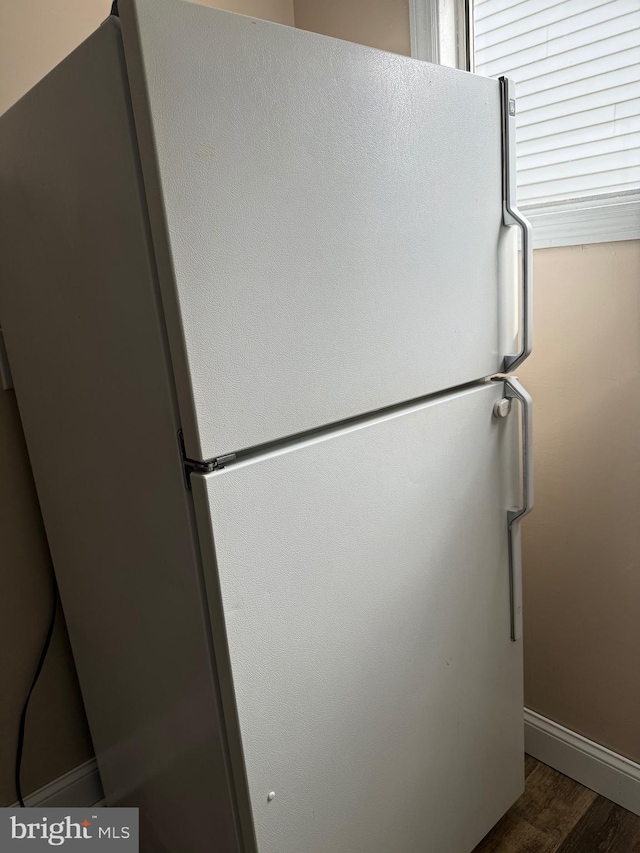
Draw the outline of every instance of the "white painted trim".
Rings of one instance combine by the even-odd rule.
[[[473,23],[469,4],[471,0],[409,0],[411,56],[418,59],[455,68],[467,70],[474,65],[474,50],[468,51],[469,34],[473,32]]]
[[[616,196],[595,198],[544,205],[522,206],[522,211],[529,219],[533,228],[534,248],[541,248],[640,239],[640,192],[634,192]]]
[[[635,814],[640,815],[640,765],[530,710],[525,708],[525,749],[528,754]]]
[[[434,63],[439,63],[438,14],[438,0],[409,0],[411,51],[411,57]]]
[[[87,807],[99,805],[104,805],[104,795],[96,761],[92,759],[61,776],[26,797],[25,802],[26,807]],[[15,803],[10,807],[18,808],[19,804]]]

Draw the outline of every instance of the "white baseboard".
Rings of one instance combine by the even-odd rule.
[[[528,754],[635,814],[640,815],[640,765],[530,710],[525,709],[525,749]]]
[[[25,797],[25,807],[89,807],[103,804],[104,795],[96,761],[92,759],[54,780],[40,789]],[[17,808],[20,804],[14,803],[12,807]]]

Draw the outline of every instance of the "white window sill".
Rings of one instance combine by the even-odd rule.
[[[533,225],[534,249],[636,239],[640,239],[640,190],[608,197],[602,196],[576,201],[521,207],[522,212]]]

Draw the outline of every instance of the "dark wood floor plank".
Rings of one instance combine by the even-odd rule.
[[[556,853],[640,853],[640,818],[602,797],[597,798]]]
[[[596,799],[596,794],[539,762],[529,773],[524,794],[512,808],[476,848],[474,853],[555,853]]]
[[[531,756],[527,754],[525,757],[525,780],[529,776],[532,771],[541,763]]]

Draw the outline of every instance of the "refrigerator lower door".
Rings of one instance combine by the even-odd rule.
[[[216,651],[246,849],[267,853],[468,853],[523,790],[522,643],[511,641],[507,512],[517,488],[517,411],[504,418],[493,417],[493,406],[504,395],[503,383],[487,383],[265,455],[216,473],[192,477]]]

